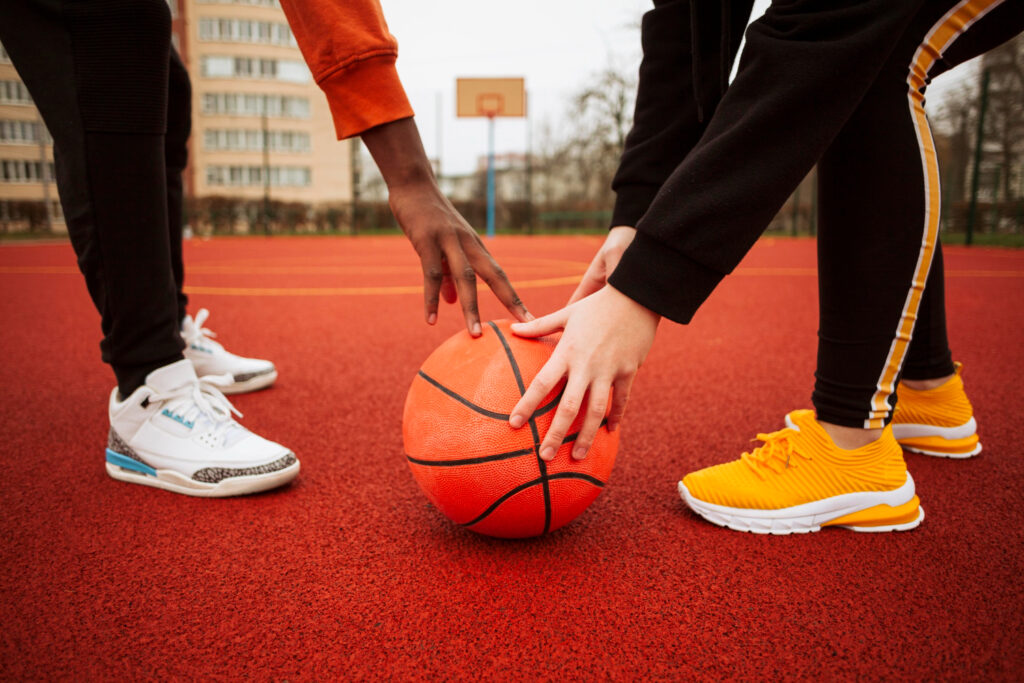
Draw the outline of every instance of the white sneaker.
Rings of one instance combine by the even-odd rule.
[[[230,375],[233,381],[220,389],[225,394],[243,393],[264,388],[273,384],[277,377],[277,370],[271,361],[241,357],[226,351],[222,345],[211,339],[217,335],[203,326],[210,313],[206,308],[199,310],[194,320],[191,316],[186,315],[182,323],[181,333],[186,345],[183,354],[187,360],[191,360],[198,376],[217,375]]]
[[[124,400],[119,400],[118,390],[114,388],[109,401],[110,430],[106,455],[106,470],[113,479],[156,487],[188,495],[210,497],[232,496],[271,489],[287,483],[297,476],[301,465],[291,450],[251,433],[232,418],[232,413],[240,415],[218,389],[219,384],[231,382],[229,377],[197,377],[191,361],[184,359],[158,369],[148,375],[145,383]]]

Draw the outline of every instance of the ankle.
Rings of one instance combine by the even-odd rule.
[[[854,450],[867,445],[879,439],[882,435],[883,429],[870,429],[856,428],[833,424],[818,420],[818,424],[822,427],[836,445],[843,450]]]
[[[901,379],[900,383],[907,388],[917,391],[925,391],[933,389],[943,385],[955,376],[955,373],[943,377],[931,379],[921,380]]]

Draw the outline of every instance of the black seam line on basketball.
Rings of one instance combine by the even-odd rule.
[[[443,392],[479,414],[496,419],[506,421],[510,418],[509,414],[503,414],[488,410],[471,402],[460,395],[444,386],[420,370],[418,375]]]
[[[545,481],[546,477],[541,477],[520,485],[507,492],[490,505],[484,512],[472,521],[463,524],[460,526],[468,527],[472,526],[482,521],[492,513],[504,502],[516,494],[520,492]]]
[[[565,437],[562,442],[563,445],[571,442],[576,440],[579,436],[579,432],[576,432]],[[609,420],[605,417],[600,424],[598,428],[605,426]]]
[[[545,508],[545,523],[543,533],[547,533],[550,529],[551,511],[550,491],[547,481],[547,469],[546,464],[540,456],[540,439],[535,420],[535,415],[531,415],[528,420],[534,441],[534,448],[540,474],[540,478],[543,488],[543,497]],[[493,329],[504,349],[517,382],[521,397],[525,393],[525,387],[520,370],[507,340],[493,321],[488,321],[488,325]]]
[[[561,400],[565,390],[564,385],[562,389],[558,394],[551,402],[539,408],[533,413],[533,417],[537,417],[545,414],[557,406]]]
[[[533,448],[527,448],[515,451],[478,457],[455,460],[440,461],[424,460],[412,457],[407,455],[407,460],[418,465],[433,467],[447,467],[478,464],[508,459],[533,453]]]
[[[496,510],[503,503],[516,494],[538,484],[546,484],[548,480],[576,479],[585,481],[603,489],[606,483],[590,475],[573,472],[563,472],[550,475],[546,475],[525,483],[509,491],[493,503],[480,515],[471,521],[460,525],[464,527],[470,527],[482,521]],[[548,530],[549,522],[546,522],[545,534]]]
[[[547,479],[551,480],[574,479],[583,480],[601,488],[605,487],[605,483],[598,479],[590,475],[574,472],[563,472],[549,475]]]

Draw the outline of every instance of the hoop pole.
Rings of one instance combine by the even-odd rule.
[[[487,236],[489,239],[494,237],[496,233],[495,224],[495,150],[495,119],[494,115],[488,115],[488,155],[487,178]]]

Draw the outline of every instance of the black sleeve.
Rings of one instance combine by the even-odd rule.
[[[633,126],[626,140],[620,164],[612,184],[617,196],[611,226],[624,225],[635,226],[654,198],[659,188],[700,138],[724,90],[752,8],[753,0],[654,0],[655,8],[643,15],[641,36],[643,52]]]
[[[922,0],[789,0],[773,4],[767,13],[747,29],[747,45],[736,76],[699,141],[672,172],[637,225],[637,234],[609,279],[609,284],[644,306],[678,323],[687,323],[723,277],[734,269],[785,201],[823,153],[872,84],[919,7]]]

